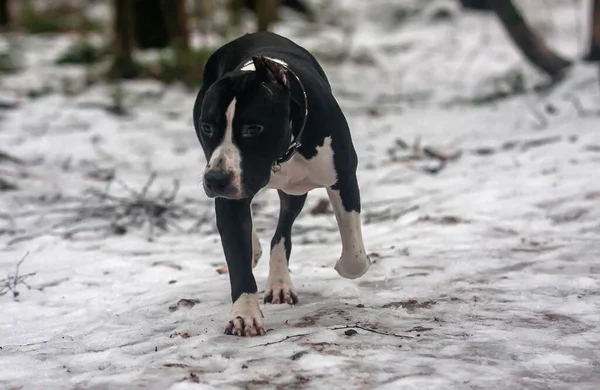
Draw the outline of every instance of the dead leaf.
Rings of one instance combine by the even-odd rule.
[[[200,303],[200,300],[194,299],[180,299],[176,304],[169,307],[169,311],[172,312],[176,311],[181,307],[188,308],[192,308],[195,304]]]
[[[165,266],[174,269],[178,270],[182,270],[182,267],[179,265],[175,263],[167,261],[157,261],[152,263],[152,266]]]
[[[219,268],[215,271],[217,271],[217,273],[222,275],[223,274],[228,274],[228,268]]]
[[[550,217],[554,223],[560,224],[561,223],[566,223],[575,221],[588,214],[589,210],[580,208],[576,208],[567,211],[563,213],[555,215]]]
[[[335,343],[323,342],[314,342],[316,343],[308,342],[303,342],[299,344],[302,346],[310,347],[315,350],[319,352],[323,352],[324,351],[326,347],[335,346],[339,345]]]
[[[184,368],[189,367],[188,365],[181,363],[167,363],[163,364],[164,367],[168,367],[170,368],[174,367],[179,368]]]
[[[190,380],[194,383],[200,383],[200,379],[196,373],[194,372],[190,372]]]
[[[409,330],[407,331],[409,332],[423,332],[433,330],[433,328],[428,328],[420,326],[417,326]]]
[[[592,192],[588,192],[585,196],[585,199],[588,200],[592,200],[600,198],[600,191],[590,191]]]
[[[173,338],[179,336],[183,338],[189,338],[191,337],[189,333],[187,332],[175,332],[170,335],[169,338]]]
[[[550,321],[569,322],[577,322],[573,318],[565,315],[552,313],[545,313],[544,316],[545,319]]]
[[[300,322],[297,323],[292,325],[292,327],[299,328],[303,328],[314,325],[319,318],[320,318],[320,314],[316,314],[311,316],[310,315],[304,316],[300,318]]]
[[[424,216],[418,218],[417,222],[430,222],[437,223],[443,225],[453,225],[462,223],[466,223],[467,221],[460,217],[451,215],[438,217],[433,217],[428,215],[424,215]]]
[[[480,300],[479,296],[474,295],[472,299],[473,299],[474,302],[478,302]]]
[[[488,156],[494,154],[495,152],[494,148],[490,147],[480,147],[473,150],[472,153],[479,156]]]
[[[425,308],[429,308],[437,302],[433,301],[424,301],[419,303],[417,300],[406,300],[408,301],[391,302],[382,306],[382,308],[396,308],[401,307],[409,311],[413,311],[418,308],[418,309]]]
[[[460,217],[452,216],[445,216],[440,219],[440,223],[443,224],[457,224],[463,222],[463,221]]]

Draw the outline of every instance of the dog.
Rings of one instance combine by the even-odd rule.
[[[271,32],[258,32],[241,36],[217,49],[209,58],[205,66],[203,84],[197,95],[193,111],[194,127],[207,161],[203,176],[203,187],[207,196],[214,199],[216,222],[229,272],[232,306],[225,333],[240,336],[265,335],[264,317],[259,305],[256,282],[252,271],[263,252],[252,221],[251,201],[262,188],[277,189],[280,200],[280,212],[277,226],[271,241],[269,271],[264,297],[264,303],[281,304],[296,304],[299,298],[290,277],[288,266],[292,247],[291,233],[293,224],[305,204],[308,191],[325,187],[334,212],[342,242],[342,253],[334,268],[344,278],[355,279],[366,273],[371,263],[366,253],[361,230],[361,203],[356,171],[358,162],[347,121],[333,94],[327,76],[315,58],[306,50],[289,39]]]

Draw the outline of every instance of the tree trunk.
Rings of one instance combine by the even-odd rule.
[[[163,0],[134,0],[133,7],[133,12],[135,20],[134,31],[135,42],[140,49],[154,49],[168,47],[170,39],[167,23],[167,17],[164,8],[168,7],[172,8],[172,3],[163,4]]]
[[[489,5],[487,4],[487,0],[459,0],[460,3],[463,8],[475,11],[489,11],[491,10]]]
[[[175,10],[176,14],[174,19],[175,23],[175,27],[173,31],[172,42],[173,44],[181,49],[189,49],[189,36],[188,19],[188,15],[186,11],[186,0],[176,0],[175,3],[176,5]]]
[[[173,45],[185,49],[189,48],[188,19],[185,4],[185,0],[134,0],[133,7],[134,18],[135,20],[134,33],[135,41],[138,47],[142,49],[163,48]]]
[[[280,0],[258,0],[256,9],[257,25],[258,31],[268,31],[270,25],[277,19]]]
[[[11,26],[12,21],[11,19],[11,15],[10,0],[0,0],[0,31],[5,30],[9,30]]]
[[[536,67],[554,78],[560,76],[564,70],[570,66],[571,62],[561,57],[550,49],[539,35],[529,27],[525,20],[516,6],[509,0],[488,0],[488,5],[495,11],[503,25],[515,44],[519,47],[524,56]]]
[[[591,62],[596,62],[600,61],[600,0],[593,0],[592,18],[592,22],[590,34],[591,36],[590,47],[589,52],[585,58],[586,61]]]
[[[132,55],[134,46],[133,37],[132,0],[113,0],[114,10],[114,48],[114,60],[111,75],[117,78],[133,78],[137,76],[139,70],[135,64]]]

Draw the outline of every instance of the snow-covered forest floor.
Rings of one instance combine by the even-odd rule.
[[[205,162],[190,119],[195,95],[178,86],[141,81],[123,83],[124,116],[113,114],[114,90],[100,84],[75,95],[55,91],[36,98],[29,92],[79,83],[84,69],[51,65],[55,57],[73,41],[73,37],[21,37],[26,69],[0,78],[0,147],[0,174],[19,189],[0,192],[0,279],[15,275],[19,261],[20,284],[0,297],[0,389],[207,389],[211,388],[276,389],[330,388],[511,389],[595,389],[600,381],[600,82],[597,68],[577,62],[561,84],[538,93],[533,90],[545,80],[523,60],[493,16],[461,13],[450,1],[337,0],[321,11],[327,25],[316,26],[291,18],[273,28],[319,55],[350,124],[358,153],[365,243],[374,263],[364,278],[344,280],[332,268],[342,249],[333,214],[321,204],[325,191],[312,191],[294,229],[290,270],[301,301],[295,306],[263,305],[268,332],[264,337],[242,338],[223,335],[230,307],[229,283],[210,200],[203,193],[200,181]],[[589,14],[587,2],[555,1],[540,13],[541,1],[519,1],[530,21],[561,54],[576,59],[585,51]],[[279,210],[276,191],[269,191],[256,198],[254,214],[263,248],[268,248]],[[262,290],[269,270],[267,249],[254,273]]]

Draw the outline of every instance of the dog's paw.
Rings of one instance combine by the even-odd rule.
[[[342,277],[350,279],[355,279],[360,277],[365,274],[368,270],[371,264],[369,257],[365,254],[342,254],[341,258],[335,264],[334,268],[338,273]]]
[[[273,282],[270,279],[265,290],[264,303],[280,304],[287,303],[291,305],[298,303],[298,296],[290,279],[288,275],[287,280],[280,279]]]
[[[263,335],[266,333],[263,320],[263,314],[259,306],[259,302],[257,297],[255,294],[243,293],[236,301],[233,305],[231,313],[230,320],[225,328],[225,334],[250,337],[259,335]]]
[[[256,231],[253,230],[252,241],[252,268],[255,268],[259,261],[262,255],[262,248],[260,242],[260,240],[256,232]]]

